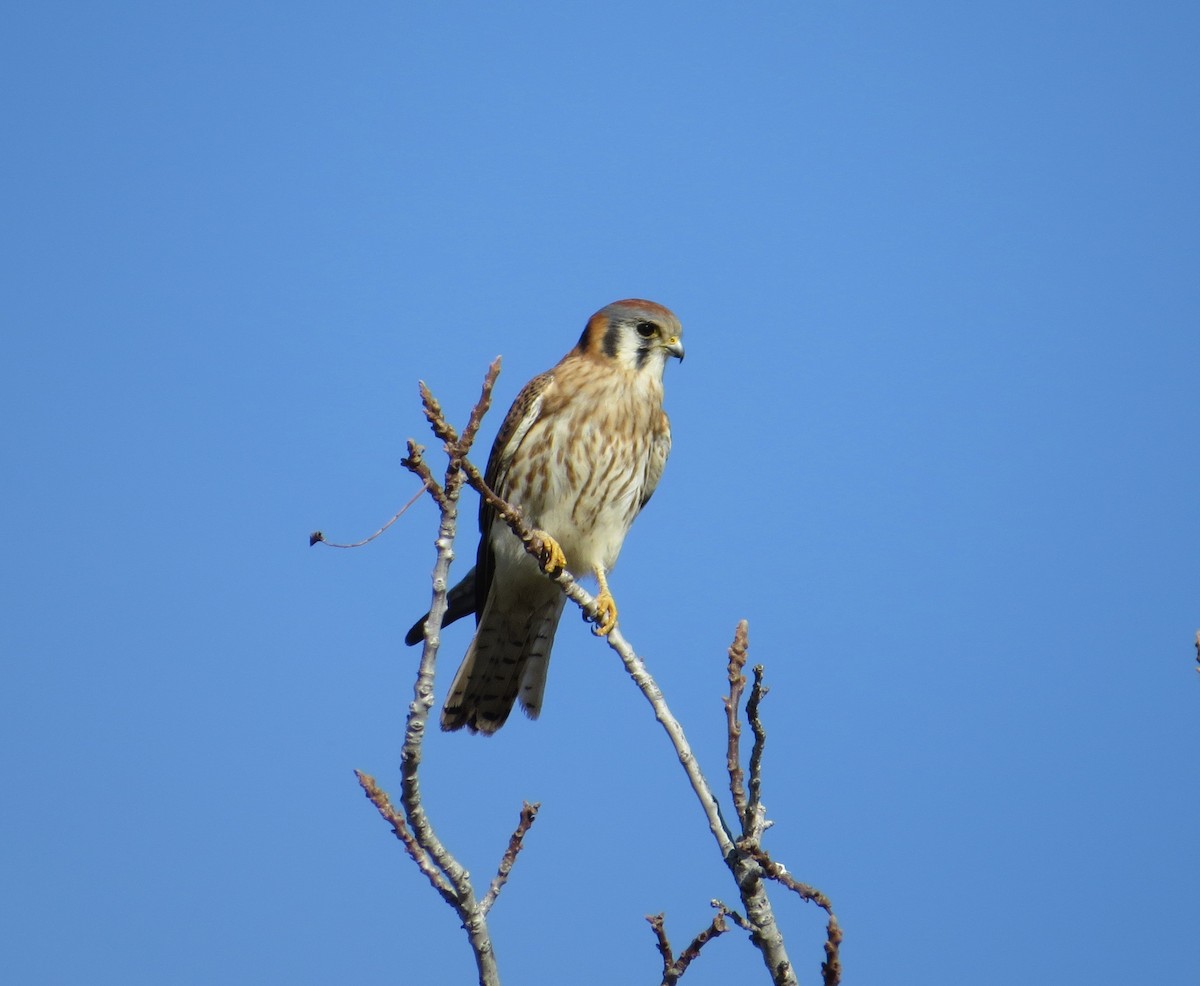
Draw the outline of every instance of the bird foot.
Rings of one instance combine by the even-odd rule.
[[[546,574],[557,575],[566,568],[566,560],[564,552],[556,540],[544,531],[536,528],[533,532],[539,543],[537,558],[542,569]]]
[[[594,570],[601,590],[595,599],[596,615],[596,626],[592,632],[598,636],[607,636],[616,625],[618,613],[616,604],[607,584],[606,574],[603,568],[599,566]]]
[[[614,599],[608,589],[604,588],[595,600],[597,620],[597,624],[592,633],[598,636],[607,636],[616,625],[618,612]]]

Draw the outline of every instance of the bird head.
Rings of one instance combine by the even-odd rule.
[[[631,372],[654,371],[660,378],[669,355],[683,360],[682,327],[677,317],[663,305],[640,299],[627,299],[609,304],[590,318],[576,348],[584,354],[616,364]]]

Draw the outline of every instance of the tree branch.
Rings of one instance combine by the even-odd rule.
[[[667,983],[674,961],[674,954],[665,930],[665,914],[660,912],[656,915],[647,915],[646,919],[650,925],[656,937],[656,944],[663,961],[663,982]]]
[[[750,832],[750,819],[740,756],[740,743],[741,727],[738,711],[746,680],[743,671],[747,657],[747,646],[748,622],[742,619],[737,626],[734,640],[728,651],[728,677],[730,688],[729,695],[723,699],[727,720],[727,769],[729,774],[731,799],[744,836]]]
[[[456,903],[455,891],[440,870],[435,866],[426,850],[419,843],[408,828],[403,815],[394,809],[386,792],[379,788],[374,778],[364,772],[356,770],[355,774],[368,799],[373,803],[381,815],[390,825],[412,859],[442,897],[454,907]]]
[[[760,663],[753,668],[754,681],[746,707],[747,716],[754,738],[750,760],[749,798],[747,808],[747,825],[744,831],[746,835],[752,835],[756,840],[761,838],[763,833],[768,826],[761,801],[762,775],[762,761],[766,738],[765,730],[759,716],[759,705],[769,690],[763,683],[764,667]]]
[[[488,891],[482,900],[477,899],[468,873],[439,839],[423,805],[419,775],[423,742],[434,697],[434,673],[442,623],[446,613],[449,572],[454,553],[459,496],[464,478],[462,465],[488,408],[501,361],[497,358],[486,373],[481,394],[460,437],[446,421],[439,404],[423,382],[419,383],[423,408],[435,434],[442,439],[449,460],[442,485],[436,481],[423,457],[424,449],[409,439],[407,456],[401,463],[418,477],[438,505],[440,515],[436,559],[432,577],[432,601],[424,632],[425,638],[411,702],[408,708],[400,763],[402,816],[391,804],[388,797],[368,774],[355,771],[363,790],[439,894],[455,909],[465,930],[476,961],[480,986],[499,986],[500,979],[486,917],[508,877],[539,807],[525,802],[519,822]]]
[[[683,975],[691,963],[699,954],[704,945],[714,938],[728,930],[724,917],[731,913],[718,903],[714,902],[718,912],[708,926],[697,935],[678,957],[674,957],[673,952],[665,931],[665,914],[650,915],[646,918],[655,934],[657,947],[663,959],[662,986],[673,986]]]
[[[749,844],[750,840],[744,840],[742,847],[761,867],[764,875],[778,882],[805,900],[813,903],[825,910],[829,917],[827,924],[827,936],[824,948],[827,960],[821,966],[823,983],[827,986],[838,986],[841,974],[840,950],[843,934],[828,897],[815,888],[792,878],[783,865],[771,859],[765,850]]]
[[[500,862],[497,873],[480,905],[484,915],[489,911],[507,880],[518,855],[523,847],[523,839],[536,818],[541,805],[537,803],[524,802],[520,816],[520,820],[510,839],[509,844]]]

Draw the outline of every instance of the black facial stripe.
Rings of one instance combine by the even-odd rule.
[[[620,333],[620,329],[618,325],[614,323],[609,325],[605,332],[602,343],[603,352],[611,359],[615,359],[618,352],[618,345]]]
[[[644,366],[649,358],[652,346],[643,345],[638,348],[636,356],[636,366],[637,370],[641,370]]]

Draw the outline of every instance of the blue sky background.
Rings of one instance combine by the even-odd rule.
[[[566,352],[593,310],[626,295],[661,300],[683,318],[689,357],[665,381],[676,444],[661,489],[634,529],[612,581],[626,635],[645,654],[715,785],[722,781],[724,654],[738,618],[750,619],[752,660],[767,664],[769,849],[797,876],[830,894],[845,928],[846,983],[1195,983],[1200,975],[1200,858],[1195,837],[1200,698],[1191,637],[1200,625],[1200,128],[1200,10],[1193,3],[942,3],[10,4],[0,42],[3,122],[4,507],[0,978],[12,983],[472,982],[464,935],[356,788],[353,767],[396,789],[398,750],[417,657],[400,637],[428,601],[435,512],[424,503],[368,549],[308,549],[310,529],[351,541],[377,528],[415,489],[399,464],[405,438],[427,436],[415,394],[421,377],[462,421],[491,357],[505,355],[499,404]],[[737,897],[665,737],[613,654],[568,612],[559,636],[542,720],[513,719],[496,738],[431,735],[423,774],[428,808],[446,842],[485,886],[525,798],[545,805],[490,923],[506,983],[656,983],[660,962],[643,915],[663,910],[677,947],[709,921],[709,899]],[[757,954],[734,932],[711,944],[684,980],[692,986],[763,980]],[[776,905],[803,983],[818,981],[822,915],[779,892]],[[439,695],[470,637],[464,626],[447,633]]]

